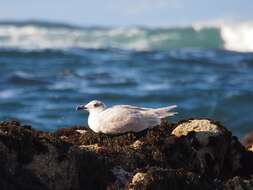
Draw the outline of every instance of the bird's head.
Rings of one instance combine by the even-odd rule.
[[[77,106],[76,110],[85,110],[89,112],[98,111],[103,111],[106,107],[106,106],[103,102],[96,100],[94,100],[85,105],[81,105]]]

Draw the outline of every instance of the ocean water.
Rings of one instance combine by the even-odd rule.
[[[151,107],[158,107],[177,104],[179,113],[172,121],[192,117],[208,117],[220,121],[236,134],[240,136],[251,130],[253,126],[253,52],[253,25],[245,24],[238,26],[207,27],[149,28],[142,27],[112,28],[90,27],[84,28],[62,24],[35,22],[0,22],[0,120],[15,118],[38,129],[51,131],[61,127],[66,127],[77,124],[86,125],[88,113],[80,113],[75,111],[76,105],[86,103],[93,99],[103,100],[108,106],[116,104],[130,104]]]

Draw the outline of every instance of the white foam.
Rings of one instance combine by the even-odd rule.
[[[33,77],[34,76],[30,73],[29,73],[22,71],[17,71],[16,70],[15,75],[22,78],[29,79]]]
[[[49,28],[41,26],[35,26],[31,25],[19,27],[20,26],[0,26],[0,47],[9,48],[18,48],[31,50],[36,49],[53,49],[76,48],[89,48],[93,49],[104,48],[119,48],[123,49],[146,50],[150,50],[153,46],[158,44],[165,40],[170,39],[175,37],[175,34],[154,34],[150,36],[147,36],[147,32],[145,28],[131,27],[124,27],[105,29],[75,29],[51,27]]]
[[[245,23],[229,25],[223,25],[221,28],[221,33],[222,37],[225,42],[225,48],[229,50],[242,51],[242,52],[253,51],[253,22],[251,23]]]
[[[167,90],[171,88],[171,85],[168,83],[164,83],[160,84],[145,84],[140,87],[142,91],[155,91],[167,89]]]
[[[18,93],[16,90],[2,90],[4,91],[0,91],[0,99],[7,99],[15,97],[19,94]]]
[[[77,87],[74,83],[70,82],[56,82],[56,83],[50,86],[49,88],[53,90],[69,90],[76,89]]]
[[[91,48],[95,49],[102,48],[115,48],[141,50],[148,50],[161,47],[162,48],[166,48],[163,44],[167,44],[169,49],[171,39],[175,44],[175,40],[178,41],[178,46],[183,47],[184,42],[180,40],[180,35],[177,31],[157,32],[150,33],[149,29],[134,27],[124,27],[104,29],[90,29],[68,28],[50,27],[31,25],[22,26],[6,25],[0,25],[0,48],[16,48],[32,50],[43,49],[55,49],[78,48]],[[220,30],[221,37],[224,42],[224,48],[228,50],[241,51],[253,51],[253,22],[237,23],[226,23],[222,21],[217,22],[209,22],[193,24],[193,28],[197,31],[207,28],[214,27]],[[179,32],[182,28],[178,28]],[[154,31],[157,29],[151,29]]]
[[[249,22],[227,22],[220,20],[218,21],[213,21],[201,23],[197,23],[193,24],[193,28],[197,31],[199,31],[205,28],[211,28],[209,27],[215,28],[219,28],[221,33],[221,36],[224,41],[224,48],[228,50],[244,52],[252,52],[253,50],[253,21]]]

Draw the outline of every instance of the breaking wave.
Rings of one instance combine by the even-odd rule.
[[[100,49],[113,48],[136,50],[162,50],[182,48],[194,48],[223,49],[236,51],[249,52],[253,51],[253,23],[243,23],[235,25],[208,26],[200,27],[193,26],[187,27],[161,28],[133,27],[123,27],[112,28],[90,27],[85,28],[53,23],[29,22],[20,23],[18,22],[0,22],[0,48],[5,49],[13,48],[18,49],[36,50],[45,49],[55,49],[78,48]]]

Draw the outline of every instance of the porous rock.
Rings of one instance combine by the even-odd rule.
[[[83,189],[226,189],[232,189],[238,184],[236,180],[238,175],[241,184],[247,183],[250,188],[252,184],[247,182],[253,173],[253,152],[249,151],[222,125],[209,119],[189,119],[173,124],[165,122],[161,125],[138,133],[128,133],[116,135],[107,135],[99,133],[95,133],[89,129],[79,126],[60,129],[53,133],[49,133],[35,130],[28,126],[23,126],[19,123],[14,121],[0,123],[0,189],[66,189],[78,190]]]
[[[22,190],[53,189],[58,190],[81,189],[105,189],[111,175],[104,162],[98,159],[96,155],[78,148],[55,137],[52,134],[27,128],[21,126],[19,122],[13,121],[8,122],[1,122],[0,127],[0,190]],[[93,176],[89,174],[93,172]]]
[[[132,190],[143,190],[141,189],[150,190],[154,190],[152,189],[161,190],[170,189],[177,190],[175,189],[186,190],[204,190],[221,189],[222,185],[221,184],[214,181],[209,181],[198,175],[192,172],[186,171],[182,169],[174,170],[176,169],[165,169],[157,167],[151,167],[147,169],[144,169],[144,171],[138,172],[133,175],[130,181],[127,186],[127,189]]]
[[[248,133],[244,138],[243,137],[242,143],[249,151],[253,151],[253,132]]]
[[[248,178],[244,178],[237,176],[235,177],[234,177],[230,179],[225,183],[224,188],[226,190],[252,190],[253,184],[253,176],[252,176]]]
[[[177,125],[177,126],[172,132],[172,134],[178,137],[185,136],[190,133],[192,132],[196,132],[196,135],[195,135],[197,139],[201,144],[206,145],[209,143],[209,138],[211,137],[215,137],[221,135],[225,133],[224,129],[219,125],[218,125],[207,119],[193,119],[186,122],[183,122]]]

